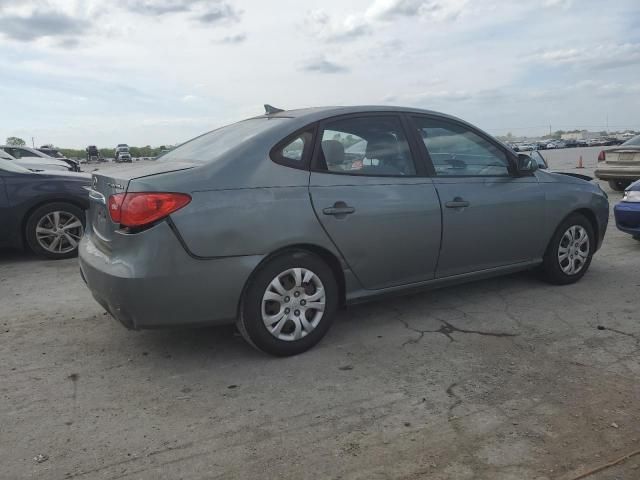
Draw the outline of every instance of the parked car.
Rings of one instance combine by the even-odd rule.
[[[631,235],[635,239],[640,241],[640,180],[629,186],[625,191],[622,200],[614,208],[614,212],[617,228],[622,231]]]
[[[67,158],[61,151],[51,145],[44,145],[36,150],[50,157],[63,161],[72,167],[73,171],[77,172],[81,171],[80,166],[80,162],[76,161],[77,160]]]
[[[531,151],[535,149],[535,147],[533,144],[527,143],[523,143],[518,145],[519,151]]]
[[[7,153],[13,160],[17,164],[31,170],[51,170],[72,171],[76,171],[75,167],[64,161],[53,158],[35,149],[24,146],[0,146],[0,149]]]
[[[0,158],[0,243],[2,247],[28,248],[38,255],[52,259],[68,258],[76,255],[79,242],[84,230],[85,218],[84,210],[88,207],[88,191],[91,179],[89,174],[58,171],[44,171],[34,172],[4,158]]]
[[[595,170],[595,176],[600,179],[608,181],[610,187],[616,191],[623,191],[633,182],[640,179],[640,134],[619,146],[604,150],[598,155],[598,162],[605,162]]]
[[[342,107],[297,110],[268,114],[229,125],[195,138],[149,164],[93,174],[86,233],[80,244],[80,268],[84,279],[96,300],[126,327],[137,329],[191,325],[236,323],[244,338],[258,349],[280,356],[301,353],[316,344],[328,330],[338,307],[392,294],[445,286],[540,266],[543,278],[558,285],[576,282],[585,274],[605,235],[609,214],[607,195],[596,185],[574,177],[541,171],[529,155],[517,154],[490,135],[457,118],[431,111],[386,107]],[[366,145],[360,154],[346,155],[345,146],[361,140]]]

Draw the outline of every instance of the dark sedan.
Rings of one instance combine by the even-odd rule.
[[[14,163],[0,158],[0,243],[1,247],[28,248],[38,255],[52,259],[68,258],[76,255],[79,241],[84,232],[85,212],[88,207],[88,189],[91,179],[89,174],[54,171],[33,172]]]

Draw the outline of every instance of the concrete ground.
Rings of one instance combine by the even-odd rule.
[[[329,334],[316,348],[296,358],[278,359],[262,355],[246,345],[233,328],[130,332],[112,320],[92,299],[79,277],[77,261],[43,261],[22,253],[0,251],[0,477],[10,479],[213,479],[217,478],[350,479],[406,479],[569,480],[640,448],[640,243],[610,227],[602,250],[597,254],[587,275],[576,285],[555,288],[527,273],[360,306],[343,311]],[[581,152],[589,174],[595,166],[596,148],[545,152],[552,168],[571,170]],[[640,479],[639,455],[586,478],[590,480]],[[611,192],[612,205],[621,197]]]

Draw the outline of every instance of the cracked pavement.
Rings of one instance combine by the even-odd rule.
[[[539,282],[533,274],[526,273],[358,306],[342,312],[324,341],[305,355],[284,359],[266,357],[247,346],[232,328],[129,332],[103,313],[80,281],[76,260],[49,263],[19,253],[0,251],[0,461],[3,479],[156,479],[161,478],[406,479],[569,480],[640,447],[640,243],[610,227],[603,248],[596,256],[589,272],[579,284],[559,288]],[[586,478],[590,480],[640,479],[640,455]],[[610,192],[612,204],[621,196]],[[588,167],[596,164],[585,155]]]

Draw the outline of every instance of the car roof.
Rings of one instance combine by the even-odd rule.
[[[360,106],[336,106],[314,107],[298,109],[286,110],[277,113],[260,115],[253,118],[292,118],[307,122],[312,122],[335,116],[362,113],[373,113],[377,112],[388,113],[406,113],[425,114],[437,116],[454,120],[467,124],[468,122],[453,116],[430,110],[408,107],[381,105],[364,105]]]

